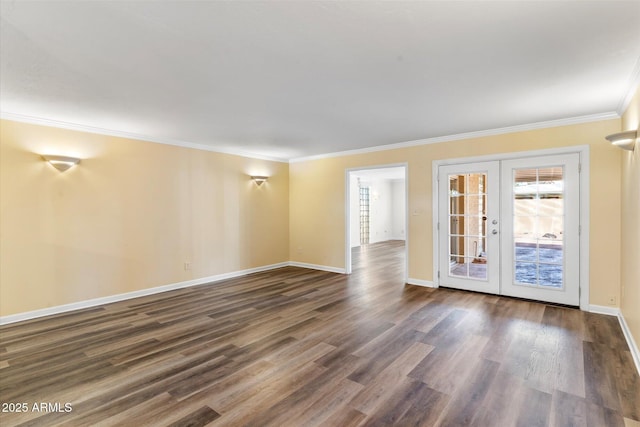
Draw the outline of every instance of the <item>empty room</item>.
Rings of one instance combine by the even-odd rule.
[[[640,26],[640,1],[20,1],[0,0],[0,425],[5,426],[550,426],[640,427]]]

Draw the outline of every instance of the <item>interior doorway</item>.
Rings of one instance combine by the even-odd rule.
[[[407,164],[392,164],[363,168],[346,169],[346,208],[345,219],[346,229],[345,233],[346,273],[350,274],[352,270],[352,250],[364,251],[370,245],[385,242],[403,242],[404,250],[404,278],[406,282],[408,276],[407,215],[408,196],[407,187]]]

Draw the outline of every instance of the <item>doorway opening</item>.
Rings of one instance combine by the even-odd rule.
[[[407,214],[408,195],[407,190],[407,164],[393,164],[371,167],[350,169],[346,170],[346,214],[345,251],[346,255],[345,270],[348,275],[352,273],[352,262],[354,251],[361,257],[369,249],[375,248],[384,250],[385,245],[397,251],[398,246],[403,247],[404,266],[404,277],[405,283],[408,277]]]

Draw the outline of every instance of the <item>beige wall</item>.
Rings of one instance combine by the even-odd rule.
[[[0,121],[0,315],[4,316],[34,310],[287,261],[289,257],[289,187],[288,164],[133,140],[8,121]],[[74,155],[83,159],[80,165],[61,173],[42,160],[40,154]],[[259,188],[249,178],[250,174],[270,175],[269,181]],[[190,272],[184,269],[185,260],[193,263]]]
[[[0,312],[3,316],[287,261],[293,261],[344,268],[345,169],[394,163],[408,163],[409,219],[409,278],[433,280],[431,170],[432,160],[543,149],[585,144],[590,146],[591,203],[590,256],[591,304],[607,305],[609,296],[618,297],[637,337],[638,263],[623,261],[638,254],[638,239],[628,238],[621,242],[621,221],[625,222],[625,231],[636,225],[638,213],[638,149],[632,164],[627,154],[605,142],[603,136],[619,131],[620,119],[398,149],[287,164],[8,121],[0,121]],[[81,156],[83,163],[62,174],[40,159],[39,154],[48,153]],[[257,188],[249,179],[248,174],[266,174],[272,176],[266,184]],[[626,182],[636,182],[636,187],[624,187],[625,197],[621,202],[621,161]],[[638,96],[625,118],[626,124],[637,110]],[[182,268],[185,261],[193,263],[191,272]],[[621,270],[624,277],[625,295],[621,296]],[[621,249],[623,257],[622,269],[611,268],[620,264]]]
[[[293,261],[345,268],[344,237],[345,169],[404,162],[408,163],[409,221],[408,227],[409,249],[409,278],[433,281],[432,220],[432,160],[554,148],[575,145],[590,145],[590,220],[590,304],[607,305],[609,296],[620,297],[620,272],[618,267],[620,256],[620,209],[621,203],[620,172],[621,150],[608,144],[603,136],[619,131],[620,120],[610,120],[465,140],[299,162],[290,164],[290,256]]]
[[[639,221],[640,215],[640,143],[636,142],[636,146],[633,152],[623,152],[621,168],[622,172],[622,217],[621,266],[621,280],[622,286],[621,309],[636,343],[640,343],[640,225]],[[638,89],[622,119],[622,130],[634,130],[640,127],[640,89]]]

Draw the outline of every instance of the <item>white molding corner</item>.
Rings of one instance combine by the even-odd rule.
[[[226,273],[185,281],[140,290],[126,293],[103,297],[31,311],[0,317],[0,325],[4,325],[72,311],[79,310],[154,294],[166,292],[193,286],[208,284],[228,279],[289,266],[288,262],[279,263]]]
[[[619,316],[620,314],[620,310],[618,307],[614,307],[597,305],[590,304],[588,307],[588,311],[592,313],[608,315],[613,316]]]
[[[437,287],[434,283],[434,282],[426,280],[413,278],[408,278],[406,284],[432,288],[437,288]]]
[[[627,343],[636,368],[640,375],[640,352],[623,315],[620,309],[616,307],[612,307],[596,305],[589,305],[589,312],[613,316],[617,317],[621,327],[624,336]]]
[[[324,271],[341,274],[346,274],[346,268],[340,268],[329,266],[320,265],[300,262],[291,261],[286,264],[289,266],[295,267],[306,268],[316,270]]]
[[[622,116],[629,105],[634,96],[637,89],[640,84],[640,57],[639,57],[629,78],[626,88],[626,92],[621,99],[617,107],[616,111],[618,115]]]
[[[640,373],[640,352],[626,321],[621,311],[618,315],[618,319],[622,330],[628,345],[634,362],[639,375]]]

